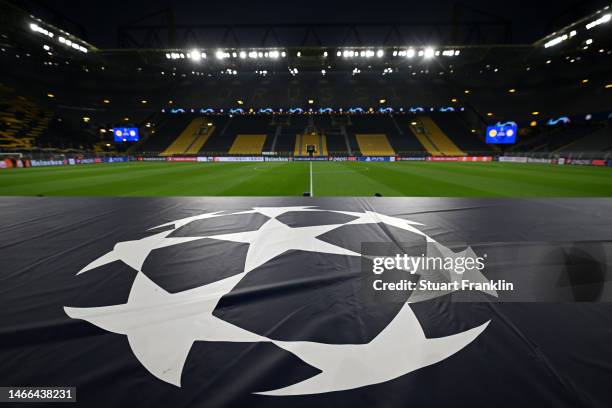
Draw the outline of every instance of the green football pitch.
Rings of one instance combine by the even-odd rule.
[[[190,163],[147,162],[124,163],[0,170],[0,195],[103,196],[298,196],[312,189],[313,196],[372,196],[376,193],[387,196],[478,197],[504,196],[511,197],[579,197],[612,196],[612,167],[566,166],[539,164],[489,163],[388,162],[384,163],[344,162]]]

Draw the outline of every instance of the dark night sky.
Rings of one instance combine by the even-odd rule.
[[[245,1],[241,0],[225,1],[177,1],[159,0],[139,1],[117,0],[96,1],[56,0],[25,0],[21,1],[43,18],[50,18],[39,6],[43,4],[80,23],[87,31],[88,37],[93,44],[102,47],[115,47],[117,43],[117,26],[140,18],[147,14],[167,8],[173,8],[177,23],[191,24],[224,23],[283,23],[344,22],[367,21],[373,22],[400,21],[450,21],[455,1],[437,0],[415,1],[314,0],[304,1]],[[556,29],[591,12],[608,3],[600,0],[515,0],[476,0],[462,2],[469,6],[506,18],[513,23],[513,43],[531,42]],[[465,15],[469,18],[484,20],[483,16]]]

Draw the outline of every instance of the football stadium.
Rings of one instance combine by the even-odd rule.
[[[0,329],[0,405],[65,403],[83,407],[603,407],[612,407],[612,6],[605,1],[562,0],[522,3],[474,1],[390,2],[375,4],[348,2],[209,2],[152,0],[148,2],[0,0]]]

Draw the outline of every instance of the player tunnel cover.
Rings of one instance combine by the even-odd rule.
[[[461,406],[468,400],[475,405],[513,406],[537,403],[544,406],[609,406],[612,397],[607,383],[612,379],[611,314],[607,264],[610,257],[610,222],[597,217],[612,207],[610,200],[346,199],[98,199],[8,198],[0,201],[4,215],[1,243],[4,274],[0,371],[5,385],[76,385],[78,403],[84,406],[108,406],[116,403],[153,406],[232,405],[265,406],[322,404],[364,406],[404,406],[409,401],[421,406]],[[413,261],[411,271],[403,270],[393,259]],[[429,269],[426,259],[441,259],[441,263]]]

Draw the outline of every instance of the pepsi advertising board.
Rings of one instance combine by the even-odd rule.
[[[137,142],[139,139],[139,135],[138,128],[128,128],[123,127],[123,128],[113,128],[114,140],[116,142]]]
[[[509,122],[503,124],[499,123],[493,126],[488,126],[486,130],[486,144],[514,144],[516,141],[517,128],[517,124],[513,122]]]

